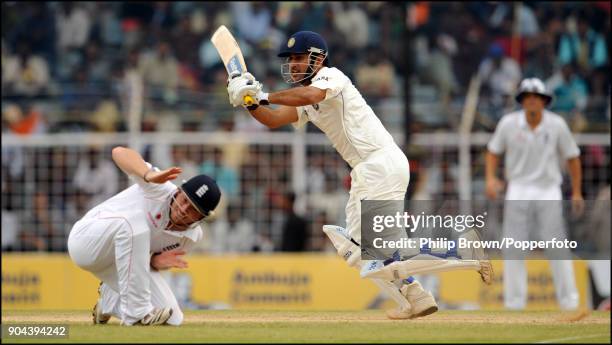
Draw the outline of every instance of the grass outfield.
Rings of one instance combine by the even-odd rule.
[[[189,311],[185,313],[184,325],[177,327],[167,326],[145,327],[121,327],[115,318],[107,325],[92,326],[90,313],[86,311],[14,311],[2,310],[2,326],[18,323],[66,323],[70,325],[69,339],[25,339],[3,338],[1,342],[93,342],[106,343],[123,342],[128,343],[161,342],[176,343],[199,342],[235,343],[254,342],[260,343],[297,342],[321,343],[338,342],[382,343],[389,342],[413,343],[436,342],[457,343],[498,342],[549,343],[553,342],[576,343],[610,343],[610,312],[575,313],[563,312],[465,311],[443,311],[415,320],[393,321],[386,319],[382,311],[374,310],[351,312],[342,311],[334,312],[242,311]]]

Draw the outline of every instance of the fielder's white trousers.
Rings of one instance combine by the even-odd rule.
[[[183,319],[183,315],[170,288],[159,272],[150,271],[150,231],[147,226],[131,224],[124,218],[108,214],[99,213],[90,217],[82,219],[75,223],[70,233],[68,241],[68,249],[71,259],[80,267],[92,273],[103,282],[99,304],[102,309],[102,313],[110,314],[122,320],[124,325],[131,325],[139,321],[155,307],[172,307],[173,313],[167,324],[180,325]]]
[[[409,182],[409,164],[405,155],[397,145],[391,145],[373,153],[364,161],[356,165],[351,172],[351,188],[349,194],[349,199],[346,208],[346,221],[348,234],[359,243],[361,243],[361,200],[404,200]]]
[[[554,236],[558,239],[566,237],[563,221],[561,203],[554,203],[550,202],[536,203],[529,201],[544,200],[562,200],[562,194],[559,186],[541,187],[542,186],[509,183],[505,200],[525,200],[506,203],[504,210],[504,222],[503,229],[504,237],[511,237],[517,240],[530,240],[529,230],[537,230],[541,234],[532,240],[551,240]],[[503,282],[504,286],[504,302],[506,308],[518,310],[525,308],[527,303],[527,272],[524,260],[504,260]],[[579,296],[576,285],[572,260],[549,260],[551,267],[557,300],[561,309],[568,310],[578,309],[579,304]]]

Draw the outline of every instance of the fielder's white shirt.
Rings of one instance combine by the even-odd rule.
[[[138,176],[130,175],[131,179],[136,183],[90,210],[83,218],[93,217],[99,214],[106,216],[117,216],[127,220],[124,226],[148,226],[151,233],[151,245],[150,250],[154,253],[178,248],[188,250],[203,237],[202,229],[198,226],[182,231],[172,231],[165,228],[169,220],[169,207],[172,195],[177,191],[178,187],[169,181],[162,184],[148,183]],[[151,163],[146,163],[148,167],[152,167]]]
[[[533,131],[526,120],[524,109],[506,115],[501,119],[487,147],[490,152],[497,154],[505,153],[505,175],[509,183],[537,185],[543,187],[561,186],[562,180],[562,167],[568,159],[580,156],[580,151],[564,119],[555,113],[544,110],[541,122]]]
[[[297,107],[298,119],[293,125],[298,128],[310,121],[325,133],[332,143],[334,147],[346,162],[353,167],[363,161],[373,152],[390,145],[395,145],[393,138],[385,128],[348,77],[336,68],[322,67],[313,78],[311,86],[327,91],[325,99],[317,104]]]

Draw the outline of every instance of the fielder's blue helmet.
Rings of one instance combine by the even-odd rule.
[[[300,31],[295,33],[289,38],[287,42],[282,45],[279,52],[278,57],[287,57],[291,54],[296,53],[294,54],[314,53],[327,55],[328,51],[328,47],[324,39],[317,33],[310,31]]]
[[[181,188],[185,193],[191,202],[202,215],[206,216],[217,207],[220,200],[221,192],[215,180],[204,174],[193,177],[181,185]]]

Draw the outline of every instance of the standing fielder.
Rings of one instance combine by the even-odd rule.
[[[297,129],[310,120],[325,133],[341,156],[352,168],[350,197],[346,207],[346,219],[347,229],[331,225],[324,226],[323,230],[331,239],[338,252],[351,267],[361,268],[360,240],[361,200],[404,200],[409,180],[409,167],[407,158],[347,76],[336,68],[329,66],[327,45],[319,34],[308,31],[300,31],[291,36],[278,55],[287,60],[281,67],[281,72],[286,82],[302,86],[276,92],[268,93],[262,92],[262,85],[249,73],[230,79],[228,85],[230,103],[234,106],[245,106],[255,119],[272,129],[292,123]],[[374,278],[375,284],[398,303],[398,309],[387,311],[387,316],[394,319],[406,319],[428,315],[438,310],[435,300],[412,276],[392,282]],[[256,100],[252,106],[246,106],[243,99],[248,94]],[[270,104],[280,105],[275,109],[262,106]]]
[[[565,121],[560,116],[544,109],[554,98],[546,91],[543,82],[536,78],[527,78],[521,82],[516,100],[524,109],[505,115],[500,121],[488,145],[488,151],[486,155],[486,193],[489,198],[495,199],[503,184],[496,176],[496,171],[499,161],[499,155],[505,152],[505,175],[508,182],[505,198],[503,233],[505,237],[511,237],[518,241],[528,240],[530,227],[546,240],[554,238],[564,238],[562,209],[560,202],[533,202],[541,200],[562,200],[561,186],[562,180],[561,165],[566,162],[570,174],[572,187],[572,205],[575,212],[582,212],[583,200],[581,189],[581,177],[580,152]],[[527,301],[527,273],[523,260],[504,260],[504,301],[507,309],[525,309]],[[576,309],[579,303],[573,268],[571,260],[551,260],[551,265],[557,298],[562,309]]]
[[[113,161],[137,183],[89,210],[73,227],[68,238],[68,249],[71,259],[80,267],[92,273],[102,281],[99,290],[100,296],[93,310],[93,324],[106,324],[112,316],[118,317],[123,325],[156,325],[160,324],[181,325],[183,314],[169,286],[158,271],[171,268],[186,268],[188,263],[180,258],[203,236],[202,230],[199,226],[204,219],[210,216],[220,200],[220,191],[215,181],[206,175],[198,175],[185,182],[179,188],[170,182],[182,172],[182,168],[174,167],[162,171],[145,162],[137,151],[121,147],[115,147],[112,152]]]

